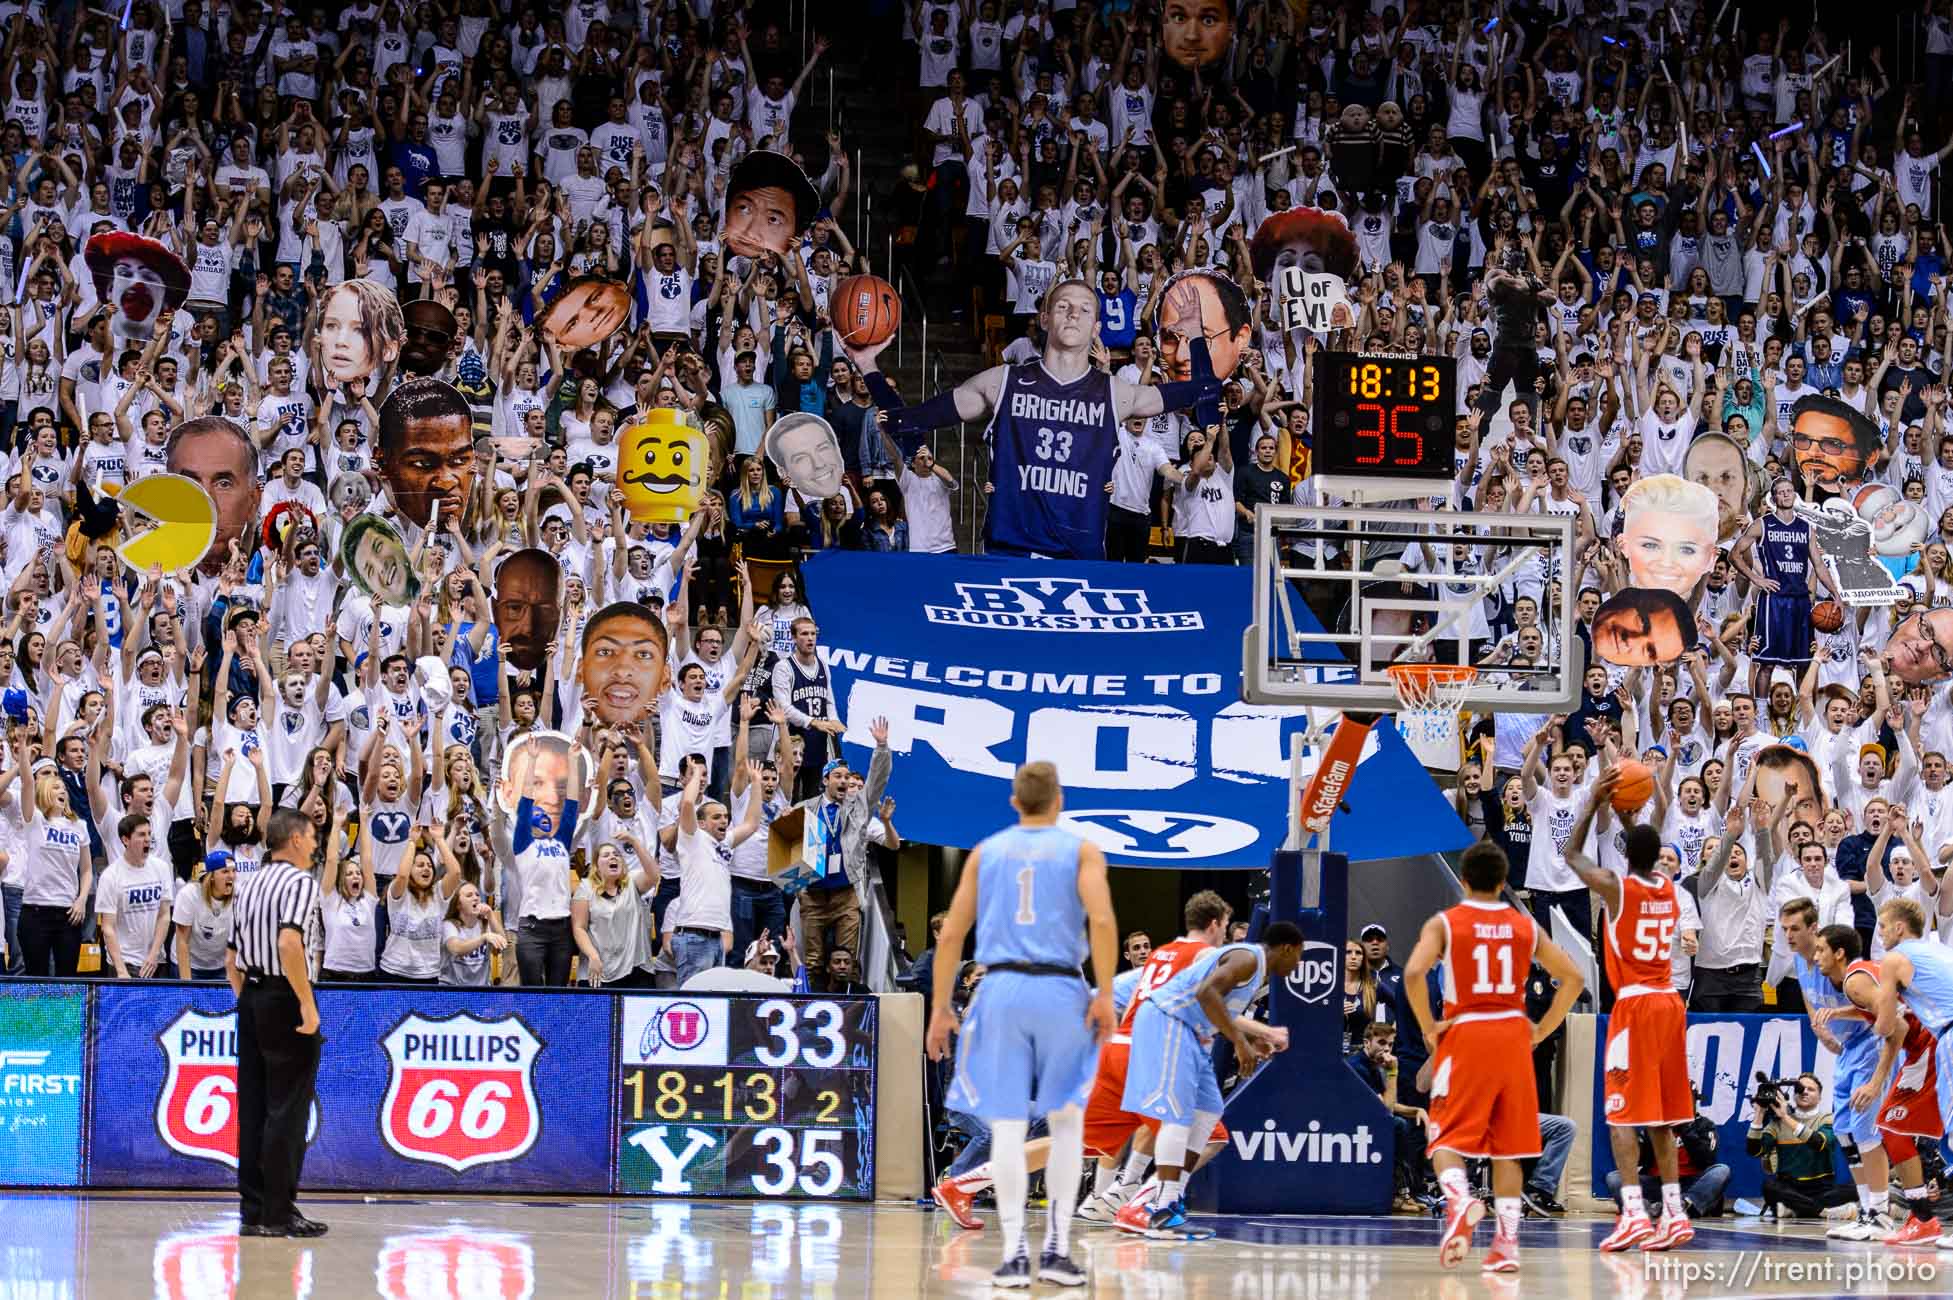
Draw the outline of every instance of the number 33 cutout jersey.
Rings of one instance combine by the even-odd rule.
[[[1067,384],[1052,377],[1039,360],[1008,368],[989,434],[993,452],[993,494],[988,517],[987,540],[990,550],[1065,559],[1102,560],[1108,496],[1105,491],[1118,446],[1111,376],[1094,368]]]

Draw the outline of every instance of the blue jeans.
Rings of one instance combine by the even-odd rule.
[[[1576,1133],[1574,1124],[1565,1117],[1543,1113],[1538,1117],[1542,1141],[1542,1153],[1527,1180],[1527,1185],[1535,1190],[1556,1198],[1566,1162],[1570,1154]]]
[[[1680,1181],[1684,1201],[1691,1218],[1706,1217],[1719,1209],[1723,1194],[1731,1175],[1730,1167],[1719,1162],[1695,1176],[1683,1176]],[[1662,1185],[1658,1176],[1650,1175],[1640,1179],[1643,1194],[1653,1204],[1659,1204]],[[1617,1169],[1606,1174],[1606,1183],[1610,1193],[1618,1202],[1622,1181]]]
[[[709,936],[680,930],[672,935],[672,949],[678,984],[681,988],[691,976],[701,971],[725,965],[722,941],[716,936]]]
[[[731,899],[733,938],[732,959],[743,965],[747,947],[763,930],[770,931],[772,941],[787,957],[784,938],[788,920],[788,907],[784,896],[777,885],[733,877]]]
[[[4,910],[4,927],[8,956],[5,972],[10,975],[22,975],[25,971],[25,957],[20,943],[19,924],[24,895],[24,887],[0,886],[0,905]]]
[[[948,1110],[947,1114],[953,1127],[968,1136],[969,1140],[945,1172],[944,1177],[953,1178],[968,1172],[989,1159],[991,1147],[991,1127],[978,1117],[958,1110]],[[1049,1130],[1043,1118],[1031,1123],[1026,1137],[1033,1138],[1045,1136]]]

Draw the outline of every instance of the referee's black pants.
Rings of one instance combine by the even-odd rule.
[[[241,1223],[274,1226],[287,1222],[296,1214],[295,1195],[305,1155],[305,1139],[323,1036],[319,1031],[307,1036],[298,1032],[302,1012],[297,996],[283,978],[248,979],[238,1007],[238,1179]]]

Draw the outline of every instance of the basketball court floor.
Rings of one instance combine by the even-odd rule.
[[[325,1300],[372,1295],[401,1300],[558,1300],[701,1297],[735,1300],[986,1296],[998,1248],[996,1231],[960,1232],[942,1214],[913,1206],[657,1201],[434,1199],[316,1195],[303,1198],[306,1210],[332,1225],[329,1237],[309,1242],[237,1238],[234,1202],[207,1194],[51,1195],[0,1195],[0,1300]],[[1094,1274],[1087,1295],[1115,1300],[1511,1300],[1532,1296],[1587,1300],[1699,1300],[1717,1296],[1953,1295],[1953,1255],[1824,1243],[1820,1226],[1724,1220],[1703,1225],[1693,1248],[1670,1255],[1620,1259],[1593,1250],[1611,1226],[1596,1216],[1524,1224],[1521,1274],[1487,1279],[1472,1262],[1453,1273],[1436,1268],[1436,1222],[1410,1218],[1267,1218],[1206,1219],[1218,1238],[1191,1244],[1145,1242],[1098,1230],[1078,1233],[1074,1250]]]

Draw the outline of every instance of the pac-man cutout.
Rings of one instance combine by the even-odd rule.
[[[139,479],[123,488],[117,498],[121,506],[152,520],[153,526],[130,537],[117,548],[123,562],[143,573],[159,566],[164,573],[178,573],[194,568],[206,555],[215,539],[217,515],[215,504],[200,484],[180,474],[160,474]]]
[[[646,420],[627,427],[622,436],[618,480],[630,518],[640,523],[681,522],[689,518],[701,500],[707,463],[706,437],[691,417],[673,409],[657,408],[650,411]]]

